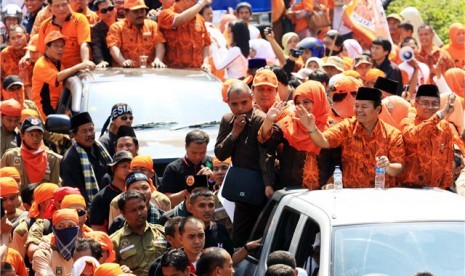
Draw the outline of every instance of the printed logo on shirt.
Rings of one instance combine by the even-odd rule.
[[[21,157],[14,157],[13,164],[16,165],[20,165],[21,163]]]
[[[127,239],[122,239],[121,241],[121,245],[123,248],[129,245],[129,240]]]
[[[186,180],[186,184],[189,186],[193,186],[195,184],[195,180],[194,176],[191,175],[187,177]]]

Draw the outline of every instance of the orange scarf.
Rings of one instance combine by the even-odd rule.
[[[43,144],[37,150],[33,150],[27,149],[23,143],[21,147],[21,155],[25,168],[30,183],[38,183],[42,182],[46,172],[47,166],[47,154],[45,148]]]
[[[458,96],[464,99],[465,95],[465,70],[458,68],[452,68],[448,70],[444,73],[444,78],[448,85],[451,90]]]
[[[330,110],[330,106],[326,96],[325,90],[321,83],[310,80],[298,86],[294,93],[294,102],[297,96],[301,96],[303,98],[311,100],[313,103],[313,108],[312,113],[316,119],[316,126],[320,131],[324,131],[328,118]],[[295,114],[290,114],[281,120],[277,122],[283,133],[284,137],[289,143],[293,147],[301,151],[312,152],[319,155],[320,148],[318,147],[312,142],[307,130],[300,122],[294,119]]]
[[[450,26],[449,30],[450,44],[445,46],[444,49],[449,53],[451,57],[454,61],[456,67],[462,68],[465,64],[465,44],[460,45],[456,43],[457,39],[457,34],[461,31],[465,30],[465,26],[463,24],[459,23],[455,23]]]
[[[410,103],[404,99],[398,96],[389,96],[382,100],[382,110],[379,117],[382,121],[400,130],[402,129],[401,121],[405,118],[407,118],[411,107]]]

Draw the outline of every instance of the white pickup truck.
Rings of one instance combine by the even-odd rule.
[[[269,202],[256,224],[250,240],[263,238],[263,246],[257,250],[250,253],[244,261],[240,263],[236,270],[236,275],[257,275],[261,276],[265,274],[267,257],[272,251],[283,250],[291,252],[296,258],[297,266],[308,271],[309,275],[329,276],[329,275],[412,276],[419,272],[429,272],[434,275],[465,276],[465,198],[447,191],[432,189],[415,189],[393,188],[384,190],[366,189],[320,190],[319,191],[289,190],[278,191]]]

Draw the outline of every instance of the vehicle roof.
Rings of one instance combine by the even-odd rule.
[[[382,190],[368,189],[344,189],[340,191],[328,190],[307,191],[297,195],[291,195],[317,207],[327,214],[330,219],[333,226],[341,225],[395,222],[432,221],[465,221],[465,198],[451,192],[437,189],[419,189],[397,188],[391,188]]]

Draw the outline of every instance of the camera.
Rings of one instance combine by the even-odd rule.
[[[291,56],[298,58],[299,57],[303,54],[303,51],[298,49],[291,49],[290,52]]]

